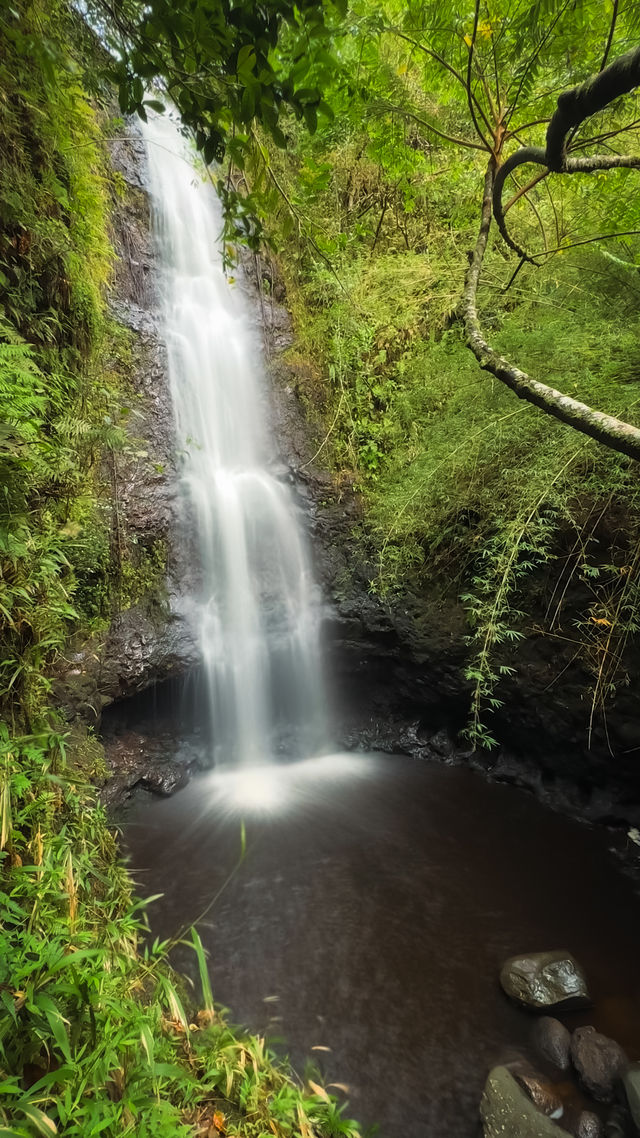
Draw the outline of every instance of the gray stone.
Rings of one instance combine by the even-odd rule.
[[[624,1088],[631,1115],[637,1131],[640,1135],[640,1063],[633,1063],[624,1075]]]
[[[496,1067],[490,1073],[487,1079],[480,1107],[484,1138],[557,1138],[568,1137],[568,1133],[547,1116],[541,1113],[505,1067]]]
[[[536,1009],[548,1009],[556,1007],[585,1007],[591,1004],[585,976],[579,964],[570,953],[563,951],[549,951],[513,957],[506,961],[500,972],[500,982],[506,994],[520,1004]]]
[[[578,1118],[576,1129],[576,1138],[602,1138],[603,1134],[603,1126],[599,1117],[591,1111],[583,1111]]]
[[[562,1071],[567,1070],[570,1065],[570,1031],[558,1020],[549,1016],[543,1016],[536,1023],[533,1030],[533,1042],[539,1053],[550,1062]]]
[[[582,1085],[597,1101],[612,1102],[615,1096],[615,1084],[623,1075],[628,1065],[628,1060],[623,1050],[617,1042],[596,1031],[593,1026],[576,1028],[571,1038],[571,1058]]]

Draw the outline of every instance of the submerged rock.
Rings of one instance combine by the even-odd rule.
[[[605,1138],[629,1138],[634,1131],[631,1118],[627,1110],[619,1104],[615,1104],[610,1110],[606,1118],[604,1125],[604,1132]]]
[[[631,1115],[637,1131],[640,1135],[640,1064],[636,1063],[631,1065],[624,1076],[624,1088]]]
[[[557,1138],[568,1137],[568,1132],[547,1116],[540,1112],[506,1067],[496,1067],[490,1072],[485,1087],[480,1108],[484,1138]]]
[[[540,1054],[560,1070],[567,1070],[570,1065],[570,1046],[571,1036],[567,1028],[558,1020],[549,1016],[543,1016],[536,1023],[533,1030],[533,1043]]]
[[[602,1138],[603,1134],[603,1126],[599,1117],[591,1111],[583,1111],[579,1116],[576,1129],[576,1138]]]
[[[612,1102],[615,1096],[615,1084],[623,1075],[628,1063],[625,1053],[617,1042],[596,1031],[592,1025],[575,1029],[571,1039],[571,1057],[581,1083],[588,1092],[599,1101]]]
[[[506,994],[522,1005],[536,1009],[544,1009],[556,1007],[586,1007],[591,1005],[585,976],[579,964],[570,953],[562,951],[550,951],[512,957],[505,962],[500,973],[500,982]]]

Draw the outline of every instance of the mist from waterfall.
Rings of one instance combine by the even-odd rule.
[[[201,587],[195,608],[206,683],[206,702],[202,718],[210,723],[216,761],[256,764],[286,748],[298,758],[321,751],[326,736],[323,686],[319,663],[319,605],[292,493],[270,467],[271,444],[265,433],[264,384],[260,347],[239,288],[224,275],[220,237],[222,228],[221,206],[210,182],[198,172],[193,151],[170,116],[155,117],[143,127],[148,154],[155,232],[161,259],[162,317],[183,487],[198,538]]]

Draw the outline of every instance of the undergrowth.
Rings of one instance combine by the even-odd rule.
[[[204,953],[196,930],[184,933],[197,958],[201,985],[198,994],[169,967],[170,944],[151,940],[144,902],[137,899],[94,785],[106,777],[101,746],[83,726],[64,728],[48,707],[52,670],[74,633],[82,637],[104,632],[114,611],[163,592],[167,551],[163,540],[137,547],[118,508],[118,484],[124,468],[149,459],[135,441],[135,410],[127,376],[135,361],[131,336],[111,320],[105,306],[114,261],[108,233],[111,207],[123,186],[109,174],[101,133],[108,124],[91,35],[64,1],[17,0],[0,11],[0,600],[0,1134],[9,1138],[66,1135],[70,1138],[171,1138],[356,1136],[358,1132],[319,1083],[300,1084],[271,1054],[262,1040],[230,1029],[213,1005]]]
[[[64,736],[53,729],[12,740],[5,727],[0,730],[0,1006],[0,1134],[20,1138],[63,1133],[71,1138],[131,1135],[141,1138],[170,1138],[225,1135],[246,1138],[336,1136],[358,1137],[357,1125],[343,1118],[335,1102],[319,1083],[296,1084],[260,1038],[231,1030],[213,1003],[203,948],[194,928],[183,937],[197,956],[200,985],[197,995],[170,967],[167,954],[175,944],[150,940],[145,902],[134,898],[130,876],[118,860],[117,844],[90,779],[96,776],[101,751],[78,737],[69,751]]]
[[[481,371],[465,345],[456,314],[468,252],[476,239],[478,190],[483,174],[480,163],[430,140],[428,149],[417,143],[413,129],[377,119],[363,101],[363,120],[329,124],[310,142],[298,134],[286,157],[271,156],[280,189],[266,185],[261,170],[244,176],[261,191],[272,241],[268,282],[280,280],[294,319],[296,338],[289,355],[300,393],[315,424],[323,461],[361,495],[365,516],[360,532],[366,557],[377,565],[370,589],[389,601],[407,591],[440,599],[444,620],[452,606],[463,605],[468,626],[469,739],[479,746],[497,742],[490,722],[518,665],[517,643],[528,636],[545,636],[570,647],[591,676],[585,695],[585,741],[606,721],[606,702],[628,679],[626,651],[637,629],[640,482],[635,464],[585,439],[526,404]],[[630,422],[640,422],[639,284],[637,240],[561,250],[542,267],[526,266],[512,279],[514,266],[495,234],[484,271],[480,319],[496,349],[545,383]],[[538,214],[562,235],[596,223],[610,193],[616,209],[631,210],[623,174],[616,186],[599,180],[594,194],[581,185],[564,187],[554,218],[549,202],[537,201]],[[541,238],[532,219],[530,244]]]

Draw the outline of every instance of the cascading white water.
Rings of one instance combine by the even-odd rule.
[[[291,492],[269,469],[263,419],[260,349],[251,329],[241,293],[224,275],[220,243],[221,207],[212,187],[196,170],[191,149],[170,117],[163,115],[145,125],[155,223],[162,264],[164,331],[183,480],[198,532],[203,586],[196,608],[216,758],[255,763],[271,756],[286,736],[294,737],[295,754],[309,754],[321,748],[324,724],[323,691],[319,666],[318,604]]]

